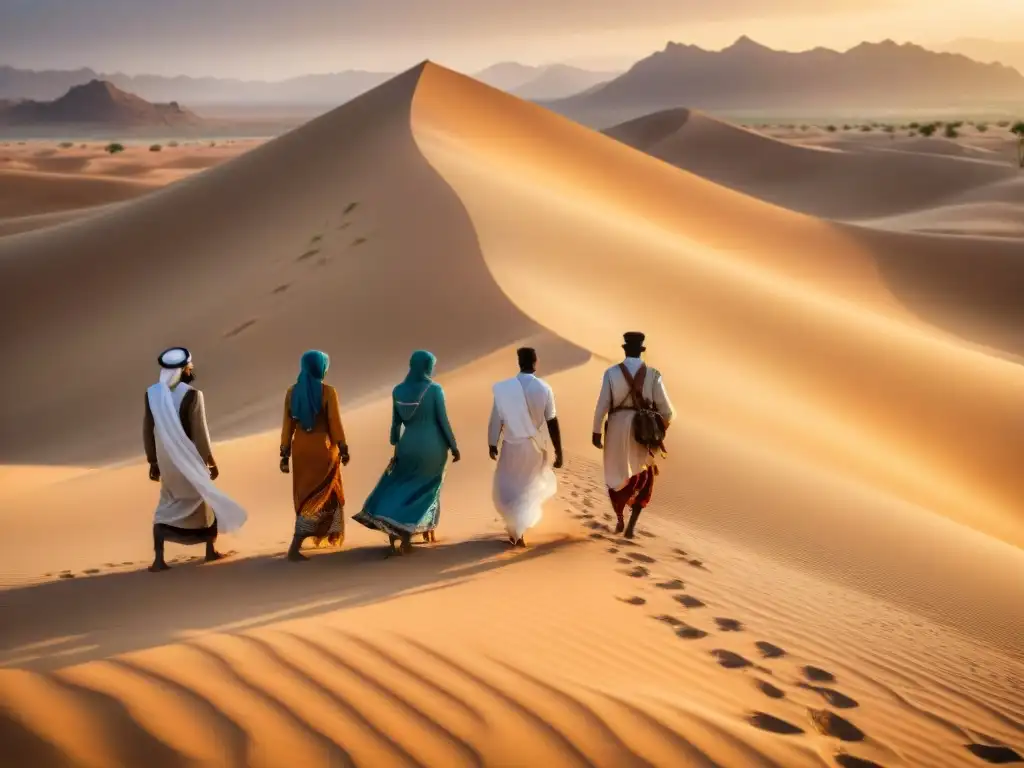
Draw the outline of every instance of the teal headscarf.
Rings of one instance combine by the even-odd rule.
[[[409,366],[409,371],[403,382],[396,387],[394,391],[395,398],[401,402],[410,403],[418,401],[430,382],[436,363],[436,358],[430,351],[418,350],[411,355]]]
[[[304,430],[311,431],[322,406],[323,394],[323,381],[329,366],[329,358],[326,353],[316,350],[304,352],[301,359],[299,376],[292,392],[290,405],[292,417],[299,421]]]

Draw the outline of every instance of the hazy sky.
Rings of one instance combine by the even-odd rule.
[[[622,67],[673,40],[719,49],[743,33],[778,48],[797,50],[822,45],[844,49],[863,40],[892,39],[937,44],[961,36],[1024,39],[1024,0],[653,0],[0,0],[0,63],[38,69],[89,66],[104,72],[206,75],[277,79],[298,74],[355,68],[397,72],[426,58],[469,72],[503,59],[536,64],[562,60],[590,66]]]

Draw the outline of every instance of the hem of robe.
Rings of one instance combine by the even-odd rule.
[[[626,508],[637,506],[645,509],[652,499],[654,481],[657,471],[656,466],[645,466],[641,471],[634,475],[619,489],[607,488],[613,509],[618,517],[622,517]]]
[[[344,503],[332,494],[322,506],[315,516],[306,514],[296,516],[294,535],[314,539],[314,547],[319,547],[326,541],[329,546],[340,546],[344,541]]]
[[[182,528],[167,524],[160,523],[165,541],[182,545],[189,545],[207,543],[217,538],[218,532],[218,526],[215,518],[213,525],[201,528]]]
[[[364,509],[351,518],[371,530],[379,530],[394,538],[412,537],[436,529],[439,521],[439,503],[436,503],[426,523],[420,523],[410,526],[385,517],[373,515]]]

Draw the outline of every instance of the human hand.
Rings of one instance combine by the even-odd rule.
[[[555,455],[555,459],[553,465],[553,469],[561,469],[563,466],[563,456],[561,452],[557,452]]]
[[[595,448],[601,449],[603,448],[602,437],[601,433],[593,433],[592,438],[592,443]]]
[[[461,458],[461,455],[458,449],[451,449],[453,463],[459,462]]]
[[[216,480],[219,476],[219,468],[215,465],[211,465],[209,468],[210,477],[211,481]]]
[[[280,461],[280,471],[285,474],[289,474],[290,470],[288,457],[282,457]]]
[[[350,461],[350,455],[347,448],[341,451],[340,459],[343,466],[347,466]]]
[[[489,455],[492,460],[497,460],[498,456],[498,450],[497,446],[489,446]]]
[[[149,469],[149,478],[151,481],[158,482],[161,480],[161,476],[158,464],[154,462],[150,464]]]

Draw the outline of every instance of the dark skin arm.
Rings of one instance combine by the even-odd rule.
[[[554,469],[560,469],[563,465],[563,456],[560,429],[557,417],[546,422],[551,439],[555,452]]]

